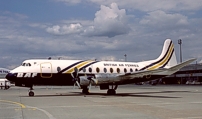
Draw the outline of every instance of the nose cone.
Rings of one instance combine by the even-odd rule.
[[[15,82],[16,76],[17,78],[17,74],[15,73],[8,73],[6,76],[6,80],[7,78],[10,82],[11,81]]]

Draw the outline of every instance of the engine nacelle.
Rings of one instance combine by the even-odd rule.
[[[80,85],[83,86],[88,86],[90,82],[89,78],[88,80],[86,76],[81,76],[79,77],[80,81]]]

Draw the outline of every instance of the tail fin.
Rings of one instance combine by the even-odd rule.
[[[169,39],[166,39],[164,43],[163,49],[161,54],[158,58],[154,60],[148,61],[146,66],[143,68],[142,69],[152,70],[160,68],[169,68],[174,66],[177,65],[176,54],[175,56],[174,46],[173,42]]]
[[[155,60],[158,61],[162,68],[164,67],[165,68],[169,68],[174,66],[177,65],[176,55],[175,54],[174,45],[171,39],[166,39],[164,43],[163,49],[161,55]]]

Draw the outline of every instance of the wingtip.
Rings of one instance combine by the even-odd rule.
[[[198,59],[196,58],[192,58],[188,60],[191,61],[192,61],[192,62]]]

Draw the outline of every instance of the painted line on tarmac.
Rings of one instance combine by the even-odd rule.
[[[24,104],[12,101],[4,100],[0,100],[0,102],[8,103],[9,105],[9,103],[12,104],[18,105],[22,107],[20,108],[28,108],[35,109],[41,111],[47,115],[49,119],[56,119],[56,118],[52,116],[54,115],[52,115],[48,112],[42,109],[35,107],[29,106],[25,106]]]
[[[18,105],[22,107],[22,108],[26,108],[26,106],[20,103],[11,101],[5,100],[0,100],[0,102],[10,103]]]
[[[47,111],[36,107],[28,106],[26,107],[34,109],[41,111],[47,115],[49,119],[55,119],[57,118],[53,117],[53,115],[52,115],[48,112]]]
[[[202,119],[202,117],[184,117],[182,118],[171,118],[174,119]]]

